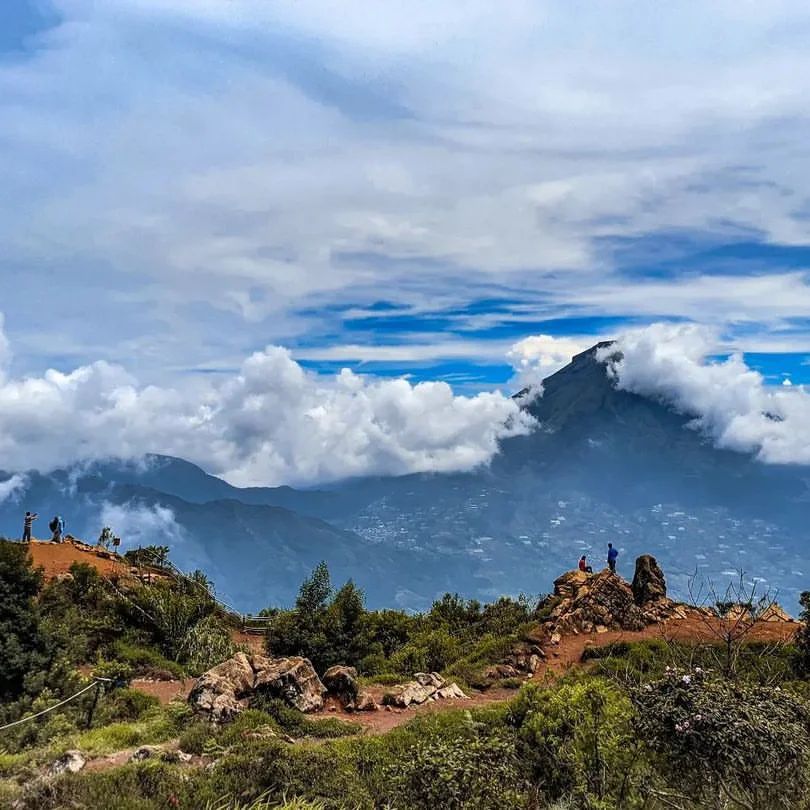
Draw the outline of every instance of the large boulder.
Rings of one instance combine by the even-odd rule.
[[[49,776],[57,776],[66,773],[77,773],[85,767],[86,759],[79,750],[69,750],[51,764],[47,772]]]
[[[322,680],[329,694],[335,696],[344,707],[353,704],[357,701],[359,690],[357,679],[357,670],[353,667],[338,665],[329,668],[324,674]]]
[[[632,583],[633,598],[636,604],[643,607],[650,603],[666,598],[667,594],[664,574],[653,556],[647,554],[639,556],[636,560],[634,577]]]
[[[240,652],[205,673],[199,678],[189,694],[189,702],[196,711],[207,716],[214,722],[225,722],[250,706],[255,697],[261,694],[281,698],[290,705],[304,712],[317,711],[323,707],[323,696],[326,691],[308,659],[296,657],[274,659],[258,655],[249,656]]]
[[[207,671],[199,678],[189,694],[188,700],[195,710],[206,715],[214,722],[224,722],[230,720],[249,705],[249,699],[253,692],[255,673],[248,656],[244,652],[239,652],[229,659]]]
[[[251,660],[255,673],[254,691],[283,699],[290,705],[304,712],[318,711],[323,708],[323,700],[326,690],[309,660],[299,657],[272,659],[254,655]]]

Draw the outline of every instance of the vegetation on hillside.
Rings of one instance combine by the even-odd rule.
[[[196,672],[233,652],[228,632],[232,619],[218,607],[205,580],[173,578],[150,584],[109,582],[87,566],[74,566],[69,577],[46,584],[30,564],[23,546],[0,542],[0,652],[8,664],[0,675],[0,726],[44,708],[88,683],[76,669],[82,663],[117,680],[90,717],[93,692],[42,718],[0,732],[0,807],[17,800],[20,810],[69,808],[257,810],[335,810],[342,808],[369,810],[482,810],[508,808],[571,810],[745,810],[810,809],[810,635],[803,629],[793,645],[742,644],[731,676],[709,650],[655,640],[617,643],[590,651],[583,666],[551,684],[525,684],[510,700],[486,708],[449,710],[419,716],[384,736],[363,735],[359,726],[334,718],[310,718],[274,700],[245,712],[229,725],[214,726],[195,717],[183,702],[165,706],[124,684],[135,673],[165,676]],[[461,674],[469,684],[516,640],[525,636],[544,609],[525,599],[503,599],[487,606],[447,594],[423,615],[365,609],[362,594],[351,582],[333,590],[326,567],[321,565],[302,585],[294,608],[270,611],[267,643],[272,654],[307,654],[321,671],[335,662],[355,665],[367,677],[385,681],[423,668]],[[182,764],[171,752],[137,763],[43,780],[43,769],[70,748],[95,756],[167,740],[196,759]],[[810,593],[802,601],[810,612]]]

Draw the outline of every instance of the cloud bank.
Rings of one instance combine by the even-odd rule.
[[[620,388],[645,396],[657,398],[681,412],[695,417],[693,426],[708,435],[719,447],[754,454],[763,462],[810,464],[810,393],[800,386],[766,386],[761,375],[747,366],[741,354],[733,354],[724,360],[713,359],[725,349],[715,330],[695,325],[656,324],[643,329],[627,333],[618,339],[615,346],[601,350],[600,356]],[[621,359],[615,359],[616,348],[621,352]]]
[[[0,211],[0,293],[22,369],[69,368],[101,359],[124,364],[137,356],[141,381],[164,383],[173,370],[217,360],[230,367],[258,347],[277,342],[309,349],[377,342],[372,331],[346,330],[334,312],[391,300],[423,313],[509,298],[509,321],[522,301],[532,322],[578,315],[722,320],[762,337],[806,314],[810,290],[803,268],[764,260],[719,275],[672,267],[655,283],[623,270],[611,247],[674,234],[712,245],[726,241],[790,247],[807,246],[807,146],[810,61],[806,41],[810,15],[806,2],[669,4],[540,2],[383,4],[370,16],[367,3],[285,2],[258,0],[43,0],[62,21],[0,63],[0,183],[10,204]],[[388,334],[392,343],[423,342],[403,318]],[[472,338],[481,308],[458,319],[458,337]],[[810,330],[782,338],[803,350],[810,346]],[[470,357],[481,352],[478,339],[467,346]]]
[[[185,386],[163,387],[142,384],[122,367],[101,361],[64,373],[49,369],[43,376],[0,380],[0,457],[9,471],[47,470],[89,459],[110,457],[137,458],[150,451],[184,457],[238,485],[310,484],[359,475],[466,470],[489,461],[503,438],[528,432],[534,424],[507,395],[487,391],[472,397],[457,396],[445,382],[411,383],[404,379],[372,379],[345,370],[327,377],[305,371],[284,348],[272,346],[247,358],[235,374],[213,380],[190,379]]]

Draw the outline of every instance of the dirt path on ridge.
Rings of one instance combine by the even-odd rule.
[[[618,631],[562,636],[559,645],[545,647],[546,659],[532,676],[524,680],[539,683],[551,683],[571,669],[583,666],[582,657],[587,647],[603,647],[615,642],[657,639],[698,644],[718,642],[717,633],[720,624],[695,616],[684,619],[672,619],[646,628],[640,631]],[[321,718],[335,717],[358,724],[369,734],[382,734],[406,723],[415,716],[455,709],[476,708],[507,701],[516,694],[516,690],[494,686],[489,690],[471,692],[468,700],[437,701],[403,709],[381,707],[377,712],[349,713],[330,703]],[[194,683],[193,678],[180,681],[152,681],[136,680],[131,683],[133,687],[156,697],[164,704],[174,699],[186,699]],[[762,622],[753,629],[746,640],[779,644],[789,642],[800,625],[796,623],[776,622]],[[379,704],[388,687],[372,685],[366,688]],[[261,643],[261,636],[246,634],[248,640]]]

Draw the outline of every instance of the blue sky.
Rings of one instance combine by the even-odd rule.
[[[708,324],[721,336],[718,354],[738,350],[771,382],[810,383],[810,173],[807,99],[810,95],[809,14],[803,3],[683,3],[672,9],[646,3],[406,3],[369,12],[366,4],[297,3],[256,0],[15,0],[0,7],[0,181],[11,204],[0,207],[0,304],[15,377],[73,368],[99,360],[120,364],[146,384],[232,373],[251,352],[282,344],[305,368],[446,381],[464,393],[515,385],[513,345],[532,334],[566,338],[583,347],[624,330],[660,321]]]

